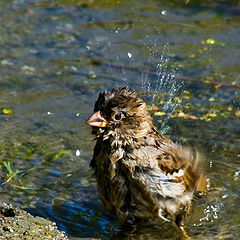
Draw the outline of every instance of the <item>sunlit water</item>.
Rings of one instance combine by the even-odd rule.
[[[37,1],[17,0],[0,2],[0,102],[1,112],[0,119],[1,135],[0,142],[1,200],[14,203],[34,214],[56,221],[60,229],[66,231],[69,237],[82,238],[100,238],[109,239],[119,231],[119,221],[105,210],[97,196],[95,181],[88,166],[91,159],[94,143],[89,129],[84,123],[92,111],[94,102],[100,91],[114,87],[126,85],[137,90],[148,103],[155,120],[158,129],[180,143],[193,146],[201,150],[206,158],[206,171],[208,175],[210,188],[208,195],[194,201],[191,212],[186,221],[186,230],[193,239],[238,239],[240,227],[240,161],[239,62],[239,19],[240,9],[229,1],[214,3],[210,1],[189,1],[181,3],[173,1],[66,1]],[[177,229],[171,224],[156,223],[155,225],[141,227],[135,237],[137,239],[156,239],[177,238]],[[8,107],[12,110],[12,114],[3,114]],[[220,87],[219,82],[227,85]]]

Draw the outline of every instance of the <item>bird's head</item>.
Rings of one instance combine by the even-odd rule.
[[[99,136],[103,135],[108,136],[112,135],[114,137],[119,139],[130,138],[138,138],[143,137],[151,129],[152,125],[152,119],[146,107],[146,103],[140,98],[139,98],[135,92],[125,87],[124,88],[112,89],[111,91],[105,92],[100,93],[98,98],[95,104],[94,112],[89,118],[86,123],[93,127],[93,134]]]

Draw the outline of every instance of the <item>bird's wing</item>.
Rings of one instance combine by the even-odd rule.
[[[186,189],[191,190],[201,191],[206,192],[206,179],[203,173],[203,159],[197,151],[193,153],[190,148],[183,148],[174,143],[170,141],[171,142],[163,143],[159,144],[160,148],[158,159],[158,165],[161,170],[165,173],[172,177],[174,181],[184,182]]]

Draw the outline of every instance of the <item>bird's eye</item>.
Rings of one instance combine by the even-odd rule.
[[[122,120],[124,118],[124,114],[121,112],[119,112],[115,114],[114,119],[118,121]]]

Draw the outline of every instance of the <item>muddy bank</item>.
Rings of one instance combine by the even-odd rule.
[[[68,240],[68,239],[64,232],[58,230],[56,224],[48,220],[38,216],[34,217],[25,211],[15,207],[13,205],[0,202],[0,239],[9,240],[37,240],[43,239],[48,240],[46,239],[57,240]]]

